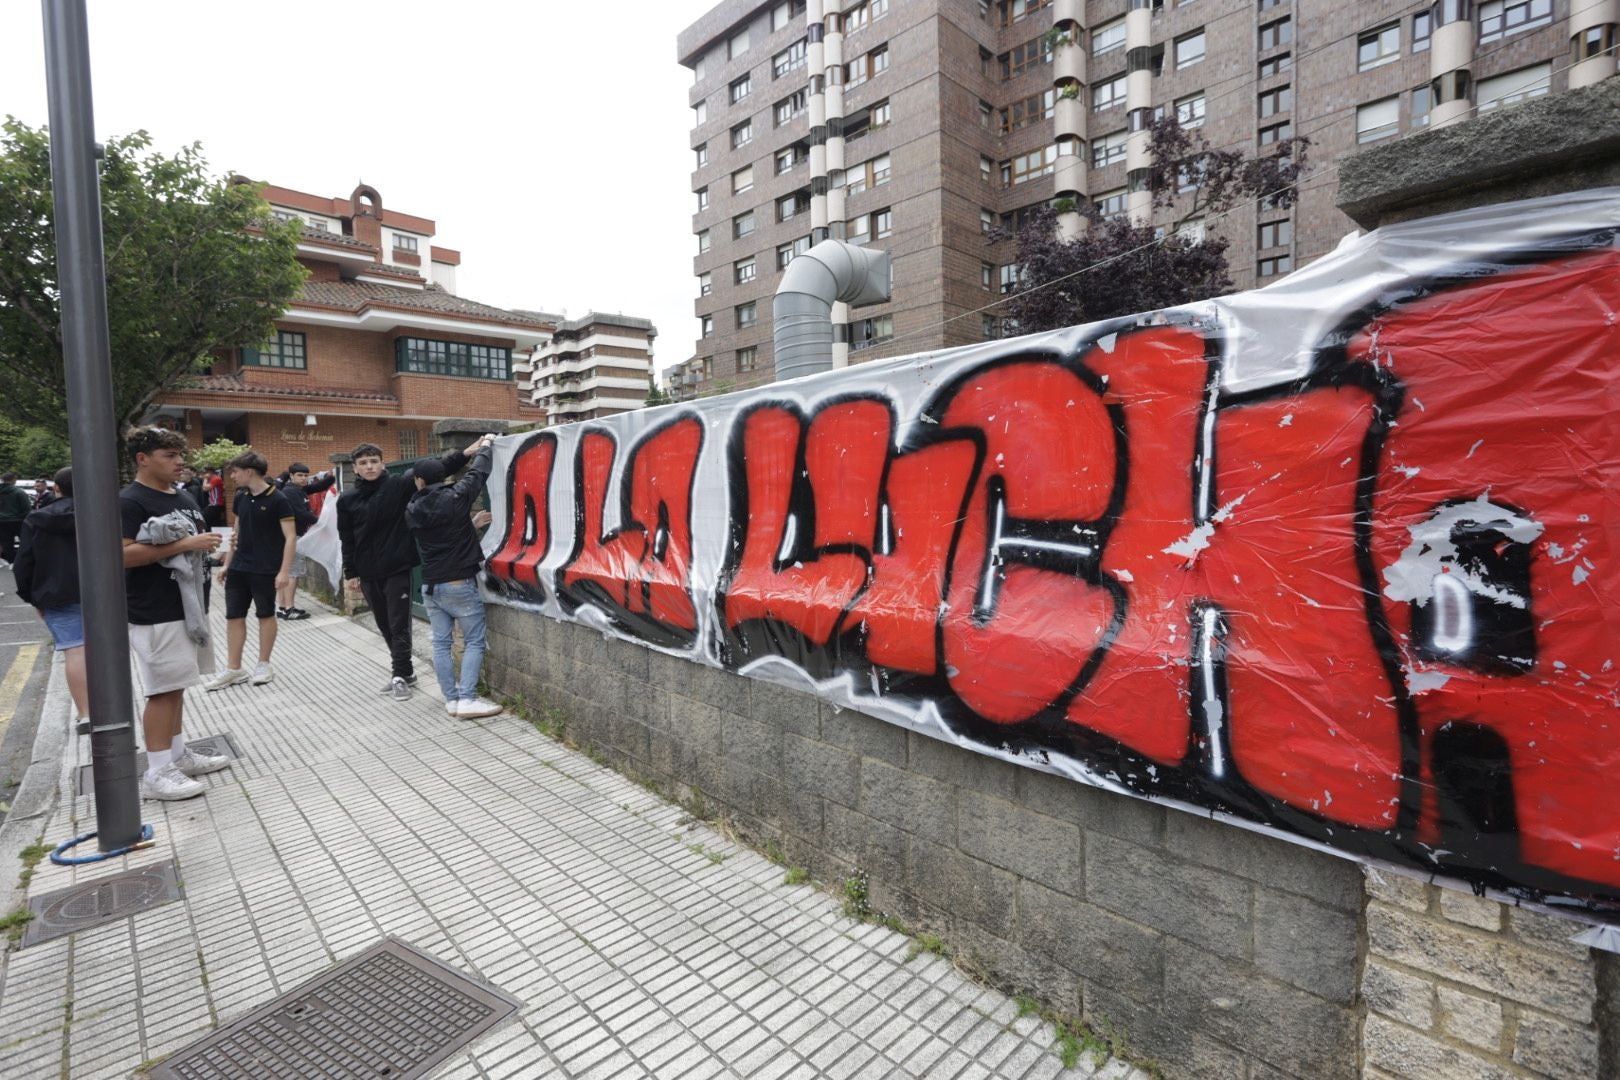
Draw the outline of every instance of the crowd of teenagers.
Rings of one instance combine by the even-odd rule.
[[[336,475],[295,463],[272,482],[268,460],[252,450],[235,457],[224,469],[234,486],[233,524],[226,530],[224,479],[217,469],[198,475],[185,464],[186,440],[176,432],[149,426],[132,431],[125,443],[136,477],[119,493],[130,644],[144,705],[141,717],[147,761],[140,792],[150,800],[195,798],[207,789],[194,778],[229,766],[230,759],[188,747],[183,727],[184,692],[200,683],[210,692],[270,683],[279,622],[309,618],[296,604],[297,581],[305,569],[296,540],[318,520],[310,501],[336,484]],[[486,639],[484,610],[476,579],[483,561],[479,532],[490,518],[471,509],[490,476],[493,435],[468,448],[418,462],[405,474],[388,474],[380,448],[366,442],[353,450],[355,481],[337,500],[336,515],[346,588],[364,593],[390,655],[391,675],[380,691],[399,702],[411,699],[416,681],[411,654],[411,577],[417,566],[422,570],[423,600],[431,622],[435,672],[450,716],[472,720],[502,711],[477,693]],[[28,493],[10,476],[0,479],[0,552],[12,564],[18,596],[38,610],[64,659],[70,695],[81,723],[88,710],[71,467]],[[215,563],[226,606],[226,665],[217,671],[208,614]],[[257,660],[250,669],[244,662],[250,608],[257,621]],[[458,626],[465,646],[458,669],[451,644]]]

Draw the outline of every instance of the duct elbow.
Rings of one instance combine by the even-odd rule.
[[[833,333],[830,319],[833,302],[842,302],[857,307],[888,301],[892,293],[892,267],[889,252],[827,239],[789,262],[773,299],[774,344],[776,377],[781,380],[831,369]]]

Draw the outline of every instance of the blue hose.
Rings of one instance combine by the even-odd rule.
[[[127,854],[151,846],[154,841],[154,830],[152,824],[147,823],[142,826],[140,838],[136,843],[115,850],[77,857],[68,857],[63,854],[78,844],[96,837],[99,833],[92,831],[63,842],[53,849],[50,855],[51,862],[58,865],[77,865],[97,862]]]

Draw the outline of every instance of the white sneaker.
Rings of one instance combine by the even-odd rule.
[[[503,707],[498,704],[480,698],[459,700],[456,704],[456,716],[460,719],[475,719],[497,715],[503,712]]]
[[[182,756],[173,760],[172,764],[178,771],[189,777],[194,777],[217,771],[229,767],[232,763],[230,757],[223,755],[214,755],[199,753],[188,746]]]
[[[451,700],[446,702],[445,710],[448,716],[452,718],[456,718],[460,715],[458,710],[459,702],[456,700]]]
[[[260,662],[256,666],[249,680],[251,685],[263,685],[269,683],[274,677],[273,669],[268,662]]]
[[[221,690],[248,681],[250,676],[247,671],[240,669],[229,669],[220,673],[205,684],[205,690],[211,692]]]
[[[172,763],[155,772],[149,771],[142,776],[140,787],[142,798],[157,801],[177,801],[195,797],[205,792],[205,786],[185,775]]]

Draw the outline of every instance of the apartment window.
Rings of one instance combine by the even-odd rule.
[[[729,83],[729,102],[735,104],[746,98],[751,91],[751,77],[746,74]]]
[[[851,350],[856,351],[871,347],[894,338],[893,315],[881,315],[859,321],[851,325]]]
[[[753,136],[751,119],[732,128],[730,132],[730,142],[732,149],[737,149],[752,141]]]
[[[777,102],[773,107],[773,116],[774,126],[780,127],[788,123],[805,111],[807,107],[807,91],[802,89]]]
[[[393,250],[414,253],[419,252],[418,237],[404,235],[396,233],[393,237]]]
[[[1290,18],[1285,17],[1263,25],[1259,29],[1258,48],[1263,51],[1290,43],[1292,39],[1292,26]]]
[[[1284,6],[1292,0],[1259,0],[1258,5],[1258,10],[1262,12],[1278,7]]]
[[[996,316],[986,314],[981,316],[981,331],[984,341],[995,340],[999,337],[999,329]]]
[[[999,278],[998,291],[1005,296],[1017,290],[1019,274],[1017,264],[1000,265],[998,272]]]
[[[1552,15],[1552,0],[1518,0],[1512,3],[1501,0],[1487,0],[1478,6],[1479,28],[1479,42],[1483,43],[1530,29],[1550,24]]]
[[[1097,112],[1125,103],[1127,80],[1126,76],[1122,75],[1108,81],[1092,84],[1092,111]]]
[[[509,376],[510,350],[503,348],[432,339],[410,338],[396,338],[396,370],[401,373],[441,375],[496,380],[506,380]]]
[[[1030,225],[1036,214],[1047,205],[1042,203],[1038,203],[1018,208],[1013,211],[1000,215],[1000,224],[1002,229],[1008,232],[1016,233],[1021,232]]]
[[[1414,54],[1428,50],[1430,46],[1432,33],[1432,13],[1426,11],[1413,15],[1412,26],[1412,50]]]
[[[848,243],[858,245],[866,243],[870,238],[871,221],[869,215],[862,215],[856,218],[848,220],[845,224],[845,239]]]
[[[697,202],[697,211],[701,212],[707,209],[709,205],[709,189],[706,187],[700,189],[696,192]]]
[[[1038,65],[1052,62],[1053,56],[1052,47],[1047,37],[1043,35],[1013,48],[999,57],[1002,81],[1009,80]]]
[[[698,249],[699,255],[709,251],[711,247],[711,235],[710,230],[705,229],[697,233]]]
[[[1291,86],[1283,86],[1263,92],[1258,95],[1258,115],[1262,119],[1275,115],[1281,112],[1292,110],[1292,97]]]
[[[242,349],[242,364],[249,366],[260,366],[302,370],[307,368],[306,336],[303,332],[278,331],[264,344],[257,349],[247,348]]]
[[[858,194],[870,187],[877,187],[889,182],[891,174],[891,162],[890,155],[886,153],[854,166],[846,170],[847,194],[852,195]]]
[[[707,143],[704,143],[695,148],[696,166],[700,169],[708,164],[708,158]]]
[[[1128,131],[1121,130],[1093,140],[1092,147],[1092,168],[1102,168],[1125,159]]]
[[[1284,220],[1259,224],[1257,232],[1257,248],[1261,250],[1289,246],[1292,242],[1292,221]]]
[[[1193,33],[1176,39],[1174,43],[1174,53],[1175,65],[1178,70],[1194,65],[1204,59],[1206,46],[1206,36],[1204,30],[1201,28]]]
[[[728,59],[734,59],[744,54],[750,46],[748,28],[745,28],[730,38],[727,43]]]
[[[871,108],[869,127],[873,129],[888,125],[892,120],[892,107],[888,99],[874,104]]]
[[[1124,17],[1095,28],[1092,32],[1091,52],[1094,57],[1125,47],[1126,29]]]
[[[1206,223],[1200,218],[1183,223],[1177,230],[1176,237],[1185,243],[1192,245],[1197,245],[1203,243],[1207,235]]]
[[[998,0],[997,6],[1002,26],[1007,26],[1022,20],[1037,11],[1048,6],[1052,0]]]
[[[876,48],[846,65],[845,76],[845,89],[853,89],[887,70],[889,61],[888,47],[884,45]]]
[[[698,275],[699,293],[700,297],[710,295],[712,291],[712,275],[709,271]]]
[[[1476,87],[1477,108],[1481,113],[1497,107],[1515,104],[1534,97],[1546,95],[1550,90],[1551,63],[1543,63],[1479,81]]]
[[[740,285],[754,280],[757,273],[756,259],[752,256],[734,263],[734,283]]]
[[[1100,194],[1094,198],[1094,202],[1099,212],[1106,217],[1117,216],[1125,212],[1127,204],[1127,191],[1123,187],[1112,191]]]
[[[732,223],[733,239],[740,239],[754,233],[756,226],[755,211],[749,210],[733,218]]]
[[[736,367],[739,372],[750,372],[756,369],[757,361],[757,346],[740,347],[736,352]]]
[[[788,25],[793,19],[805,14],[806,8],[805,0],[790,0],[779,4],[772,10],[772,32],[777,31]]]
[[[1259,144],[1263,146],[1270,145],[1293,137],[1291,122],[1286,122],[1270,125],[1259,129]]]
[[[1277,256],[1259,259],[1257,263],[1257,276],[1261,278],[1273,277],[1291,272],[1292,268],[1292,262],[1291,255],[1285,254]]]
[[[792,259],[808,250],[810,246],[810,237],[806,235],[786,244],[780,245],[776,248],[776,266],[779,271],[785,269]]]
[[[1357,107],[1356,119],[1357,143],[1365,143],[1375,141],[1396,134],[1399,126],[1398,97],[1391,97]]]
[[[1292,53],[1286,52],[1259,62],[1257,77],[1263,80],[1291,70],[1292,65]]]
[[[735,323],[736,329],[744,329],[754,326],[757,320],[757,302],[749,302],[744,304],[736,306],[734,310]]]
[[[811,202],[810,197],[802,192],[795,192],[782,197],[776,200],[776,216],[778,221],[786,221],[809,211]]]
[[[991,127],[994,114],[994,110],[990,103],[981,99],[978,102],[978,116],[980,127],[988,131]]]
[[[401,458],[413,458],[419,455],[418,431],[407,429],[398,431],[398,439],[399,451]]]
[[[994,230],[996,226],[996,216],[994,212],[988,209],[981,208],[979,216],[981,234],[988,234]]]
[[[714,317],[711,313],[701,316],[700,323],[700,337],[705,338],[713,335],[714,331]]]
[[[1056,89],[1051,89],[1012,104],[999,110],[1000,119],[999,126],[1000,133],[1006,134],[1042,120],[1049,118],[1053,115],[1057,93]]]
[[[706,122],[707,118],[706,99],[691,107],[694,114],[694,126],[700,126]]]
[[[874,212],[871,216],[871,230],[874,238],[881,239],[891,236],[893,232],[892,209],[886,208]]]
[[[1612,25],[1590,27],[1572,39],[1572,50],[1571,63],[1577,63],[1614,52],[1617,45],[1617,29]]]
[[[995,170],[995,163],[989,158],[981,155],[980,160],[980,166],[981,180],[987,183],[991,181]]]
[[[773,57],[772,64],[773,79],[780,78],[807,63],[807,39],[801,39]]]
[[[1186,128],[1198,128],[1203,126],[1206,118],[1206,95],[1201,91],[1176,100],[1175,105],[1177,121],[1180,126]]]
[[[1014,157],[1001,164],[1002,187],[1011,187],[1039,177],[1050,175],[1054,171],[1056,160],[1056,147],[1051,145]]]
[[[731,186],[733,194],[740,194],[752,189],[754,183],[752,166],[750,165],[731,173]]]
[[[992,288],[995,280],[996,268],[994,264],[986,263],[981,263],[981,288],[988,291]]]
[[[1429,114],[1432,108],[1431,90],[1428,83],[1413,89],[1410,93],[1411,126],[1415,128],[1427,126],[1429,122]]]
[[[272,218],[279,223],[286,223],[294,221],[303,221],[298,215],[287,211],[279,210],[272,210]]]
[[[802,161],[797,144],[778,150],[774,156],[774,169],[777,176],[790,171]]]
[[[1396,22],[1361,33],[1358,37],[1358,70],[1365,71],[1398,60],[1401,54],[1400,43],[1400,24]]]
[[[693,69],[694,83],[701,82],[706,76],[706,56],[699,56],[694,64]]]

